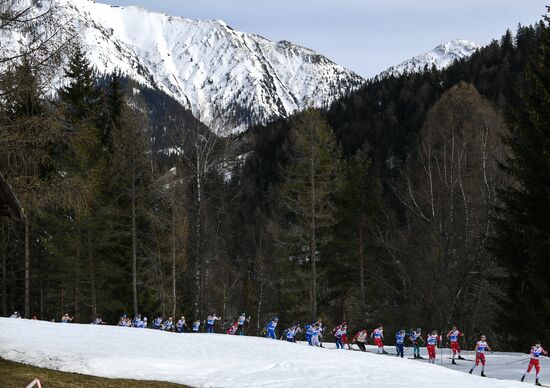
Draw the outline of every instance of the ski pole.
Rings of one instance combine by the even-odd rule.
[[[440,335],[441,341],[439,342],[441,347],[441,352],[439,352],[440,356],[441,365],[443,365],[443,348],[445,345],[445,343],[443,341],[443,335]],[[441,333],[443,333],[443,330],[441,330]]]
[[[443,339],[440,343],[441,349],[439,352],[439,355],[440,365],[443,365]]]
[[[520,362],[524,362],[530,360],[531,357],[526,357],[528,358],[523,358],[519,360],[517,360],[510,362],[504,364],[507,365],[508,365]]]

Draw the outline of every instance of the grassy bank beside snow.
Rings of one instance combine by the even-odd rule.
[[[65,388],[94,388],[98,387],[107,388],[128,388],[132,387],[153,388],[171,388],[173,387],[184,388],[186,386],[170,383],[151,381],[143,381],[120,379],[110,379],[84,375],[80,374],[63,372],[30,366],[5,360],[0,358],[0,388],[24,387],[37,377],[40,381],[44,388],[48,387]]]

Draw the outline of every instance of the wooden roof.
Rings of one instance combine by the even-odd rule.
[[[24,216],[22,209],[13,191],[8,183],[0,172],[0,217],[13,217],[19,220],[22,220]]]

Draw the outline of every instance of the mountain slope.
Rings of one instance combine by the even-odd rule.
[[[142,84],[160,89],[178,101],[204,123],[222,134],[241,131],[249,126],[289,115],[308,106],[323,107],[361,85],[364,81],[361,77],[313,51],[285,41],[273,42],[260,36],[236,31],[220,20],[197,21],[151,12],[139,7],[115,7],[88,0],[57,0],[56,19],[66,26],[67,32],[78,36],[94,66],[101,72],[110,72],[116,69]],[[36,13],[48,7],[50,1],[39,1]],[[32,0],[17,0],[23,4]],[[63,81],[58,76],[57,84]]]
[[[438,69],[442,69],[448,67],[456,60],[468,57],[481,48],[478,44],[467,40],[458,39],[439,45],[432,50],[420,55],[416,56],[397,65],[390,67],[380,75],[380,77],[393,76],[398,76],[407,73],[421,72],[426,67],[430,68],[434,66]]]
[[[409,388],[413,387],[434,388],[476,388],[521,387],[525,385],[517,381],[502,381],[489,378],[485,379],[423,362],[354,351],[320,348],[257,337],[223,335],[217,334],[180,334],[147,329],[125,328],[121,327],[55,323],[17,319],[0,318],[0,357],[41,367],[104,377],[167,381],[199,387],[348,387]],[[497,356],[491,355],[488,359],[487,374],[491,369]],[[509,361],[511,357],[505,357],[503,363]],[[518,370],[523,370],[523,366],[518,365]]]

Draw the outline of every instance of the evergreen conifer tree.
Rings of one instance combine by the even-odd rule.
[[[508,140],[511,154],[504,168],[514,181],[501,192],[503,202],[497,222],[497,234],[494,244],[495,252],[508,273],[508,300],[503,309],[503,327],[505,332],[515,333],[510,342],[517,349],[536,338],[540,338],[546,343],[550,341],[550,332],[548,324],[550,317],[550,286],[547,281],[550,276],[550,82],[550,19],[547,15],[539,50],[534,55],[526,74],[526,82],[522,94],[523,105],[518,113],[516,123]]]
[[[67,116],[73,121],[83,120],[85,118],[90,118],[95,108],[97,108],[98,96],[94,74],[94,70],[81,47],[77,45],[74,52],[69,59],[69,63],[65,69],[65,76],[69,83],[58,92],[62,101],[68,105],[68,109]]]
[[[306,263],[310,266],[310,306],[310,319],[317,319],[317,301],[318,285],[317,262],[320,257],[320,250],[331,237],[327,229],[336,223],[334,197],[340,186],[341,178],[340,154],[332,129],[318,110],[309,109],[296,117],[291,129],[290,142],[290,159],[284,173],[285,181],[280,190],[281,197],[291,214],[290,233],[295,241],[295,261]]]

